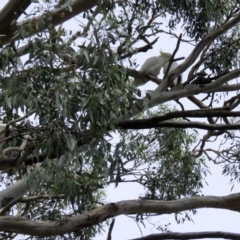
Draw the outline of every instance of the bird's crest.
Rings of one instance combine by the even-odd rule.
[[[163,52],[161,49],[160,51],[160,56],[167,57],[171,57],[171,54],[166,52]]]

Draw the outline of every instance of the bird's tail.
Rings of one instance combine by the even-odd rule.
[[[144,85],[147,81],[145,81],[142,79],[138,78],[134,78],[133,84],[136,88],[137,87]]]

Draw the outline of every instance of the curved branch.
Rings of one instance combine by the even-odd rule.
[[[175,213],[192,209],[207,208],[225,209],[240,212],[240,193],[220,197],[212,196],[206,196],[187,198],[178,200],[168,201],[146,200],[130,200],[107,204],[88,212],[70,218],[52,222],[45,222],[33,221],[23,217],[5,216],[0,217],[0,231],[13,232],[35,236],[44,236],[59,235],[92,226],[105,221],[110,218],[113,217],[126,214],[136,214],[147,213],[166,214]]]
[[[178,38],[177,44],[173,53],[169,61],[168,65],[164,74],[163,80],[164,79],[166,78],[168,74],[170,69],[173,62],[173,60],[176,54],[179,49],[179,47],[181,42],[182,34],[180,34]]]
[[[156,123],[140,122],[132,124],[130,121],[129,125],[127,124],[121,124],[123,125],[119,128],[126,129],[146,129],[163,127],[182,128],[186,129],[187,128],[196,128],[206,130],[240,130],[240,124],[233,124],[229,125],[225,124],[210,124],[198,122],[192,122],[194,121],[188,122],[166,121],[162,121],[164,122]],[[132,120],[135,121],[140,121],[138,120]]]
[[[5,157],[0,160],[0,170],[7,170],[13,168],[15,168],[19,162],[22,162],[24,158],[24,162],[25,166],[31,166],[38,163],[42,163],[47,157],[46,155],[33,156],[31,155],[27,157],[26,158],[24,153],[22,157],[18,159],[15,157]]]
[[[204,89],[203,90],[202,92],[208,93],[217,90],[217,88],[221,87],[222,85],[235,78],[238,78],[240,75],[240,69],[235,69],[237,70],[234,70],[218,78],[214,81],[211,83],[207,84],[200,88]]]
[[[9,0],[5,5],[0,12],[0,33],[3,35],[7,35],[10,29],[10,27],[13,21],[18,19],[23,12],[27,9],[32,2],[31,0],[20,0],[22,1]]]
[[[79,14],[89,9],[90,9],[98,4],[99,0],[73,0],[75,1],[71,1],[71,4],[69,3],[70,1],[68,1],[60,7],[51,11],[52,19],[51,24],[54,26],[61,24]],[[1,40],[2,44],[6,44],[10,42],[12,39],[17,28],[21,27],[21,26],[27,22],[41,22],[45,18],[47,13],[45,13],[41,15],[41,16],[30,19],[27,20],[11,26],[9,31],[7,32],[2,32],[0,33],[7,36],[2,37]],[[29,35],[24,37],[29,37],[37,33],[37,32],[45,30],[47,27],[45,24],[43,27],[41,23],[42,28],[35,30],[37,31],[32,31]],[[15,36],[14,38],[15,42],[21,36]],[[69,5],[71,6],[71,11],[67,10]],[[7,25],[8,27],[9,29],[9,25]]]
[[[32,137],[29,135],[24,135],[23,138],[21,145],[19,147],[13,146],[15,147],[9,147],[5,149],[0,152],[0,160],[9,152],[15,151],[20,152],[24,151],[27,145],[29,140],[32,141],[33,141]]]
[[[6,212],[16,204],[19,203],[27,203],[40,200],[46,200],[59,199],[57,200],[62,199],[64,199],[64,194],[61,194],[57,195],[51,195],[53,196],[47,195],[33,196],[24,198],[17,200],[13,201],[9,204],[8,204],[2,208],[0,212],[0,216],[2,216],[6,214]]]
[[[147,119],[142,119],[130,120],[120,121],[117,125],[118,127],[125,128],[138,125],[157,124],[163,121],[164,121],[175,118],[194,118],[215,117],[240,117],[240,111],[232,112],[224,110],[227,108],[216,108],[218,109],[202,110],[196,110],[180,111],[170,112],[162,116],[158,116]]]
[[[236,91],[240,90],[240,84],[234,84],[230,85],[224,85],[215,90],[215,92],[225,92]]]
[[[190,232],[186,233],[176,232],[170,232],[157,234],[153,234],[143,237],[132,239],[133,240],[152,240],[171,239],[196,239],[211,238],[215,238],[232,239],[236,240],[240,239],[240,234],[228,232],[215,231],[217,232]]]
[[[64,194],[61,194],[57,195],[51,195],[53,196],[47,195],[42,195],[36,196],[26,197],[19,200],[19,202],[24,203],[32,202],[33,201],[44,200],[59,199],[64,199],[65,194],[64,196]]]
[[[206,130],[240,130],[240,124],[234,124],[230,125],[222,124],[207,124],[199,122],[180,122],[170,121],[166,121],[161,123],[160,123],[156,126],[159,127],[168,127],[185,128],[196,128]]]
[[[43,180],[44,182],[45,176],[45,169],[41,167],[41,164],[35,166],[34,181],[32,176],[31,173],[27,179],[23,179],[18,181],[9,187],[8,187],[0,192],[0,208],[2,208],[8,205],[12,205],[15,202],[22,198],[28,191],[32,191],[36,189]],[[56,159],[58,162],[58,166],[59,168],[63,167],[65,160],[65,156],[61,156],[59,159],[60,160]]]
[[[113,219],[110,225],[107,237],[107,240],[111,240],[112,238],[112,231],[114,226],[115,220],[116,219]]]
[[[146,52],[150,49],[152,49],[152,46],[157,42],[159,37],[157,37],[157,38],[145,45],[141,47],[134,49],[134,51],[121,56],[120,55],[120,59],[124,59],[128,57],[130,57],[135,54],[142,52]]]

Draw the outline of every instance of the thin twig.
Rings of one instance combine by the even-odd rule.
[[[110,225],[108,233],[107,240],[111,240],[113,238],[111,236],[113,228],[114,227],[115,219],[113,219]]]
[[[180,34],[178,40],[176,47],[169,61],[168,66],[164,75],[163,79],[165,79],[168,74],[169,71],[173,62],[175,55],[177,52],[179,48],[182,36],[182,34]]]

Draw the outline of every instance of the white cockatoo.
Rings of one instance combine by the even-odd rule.
[[[162,67],[169,61],[172,55],[169,53],[167,53],[160,51],[160,56],[151,57],[146,60],[139,71],[147,74],[152,75],[157,77],[158,76],[160,72]],[[148,82],[148,80],[144,81],[141,79],[135,78],[133,84],[137,87],[143,85]]]
[[[182,75],[178,76],[180,77],[175,78],[172,84],[171,83],[171,87],[173,87],[181,84],[182,82]],[[169,73],[173,70],[179,66],[180,65],[176,62],[172,62],[171,66],[168,72]],[[163,68],[163,73],[165,74],[166,71],[169,63],[166,63]]]

